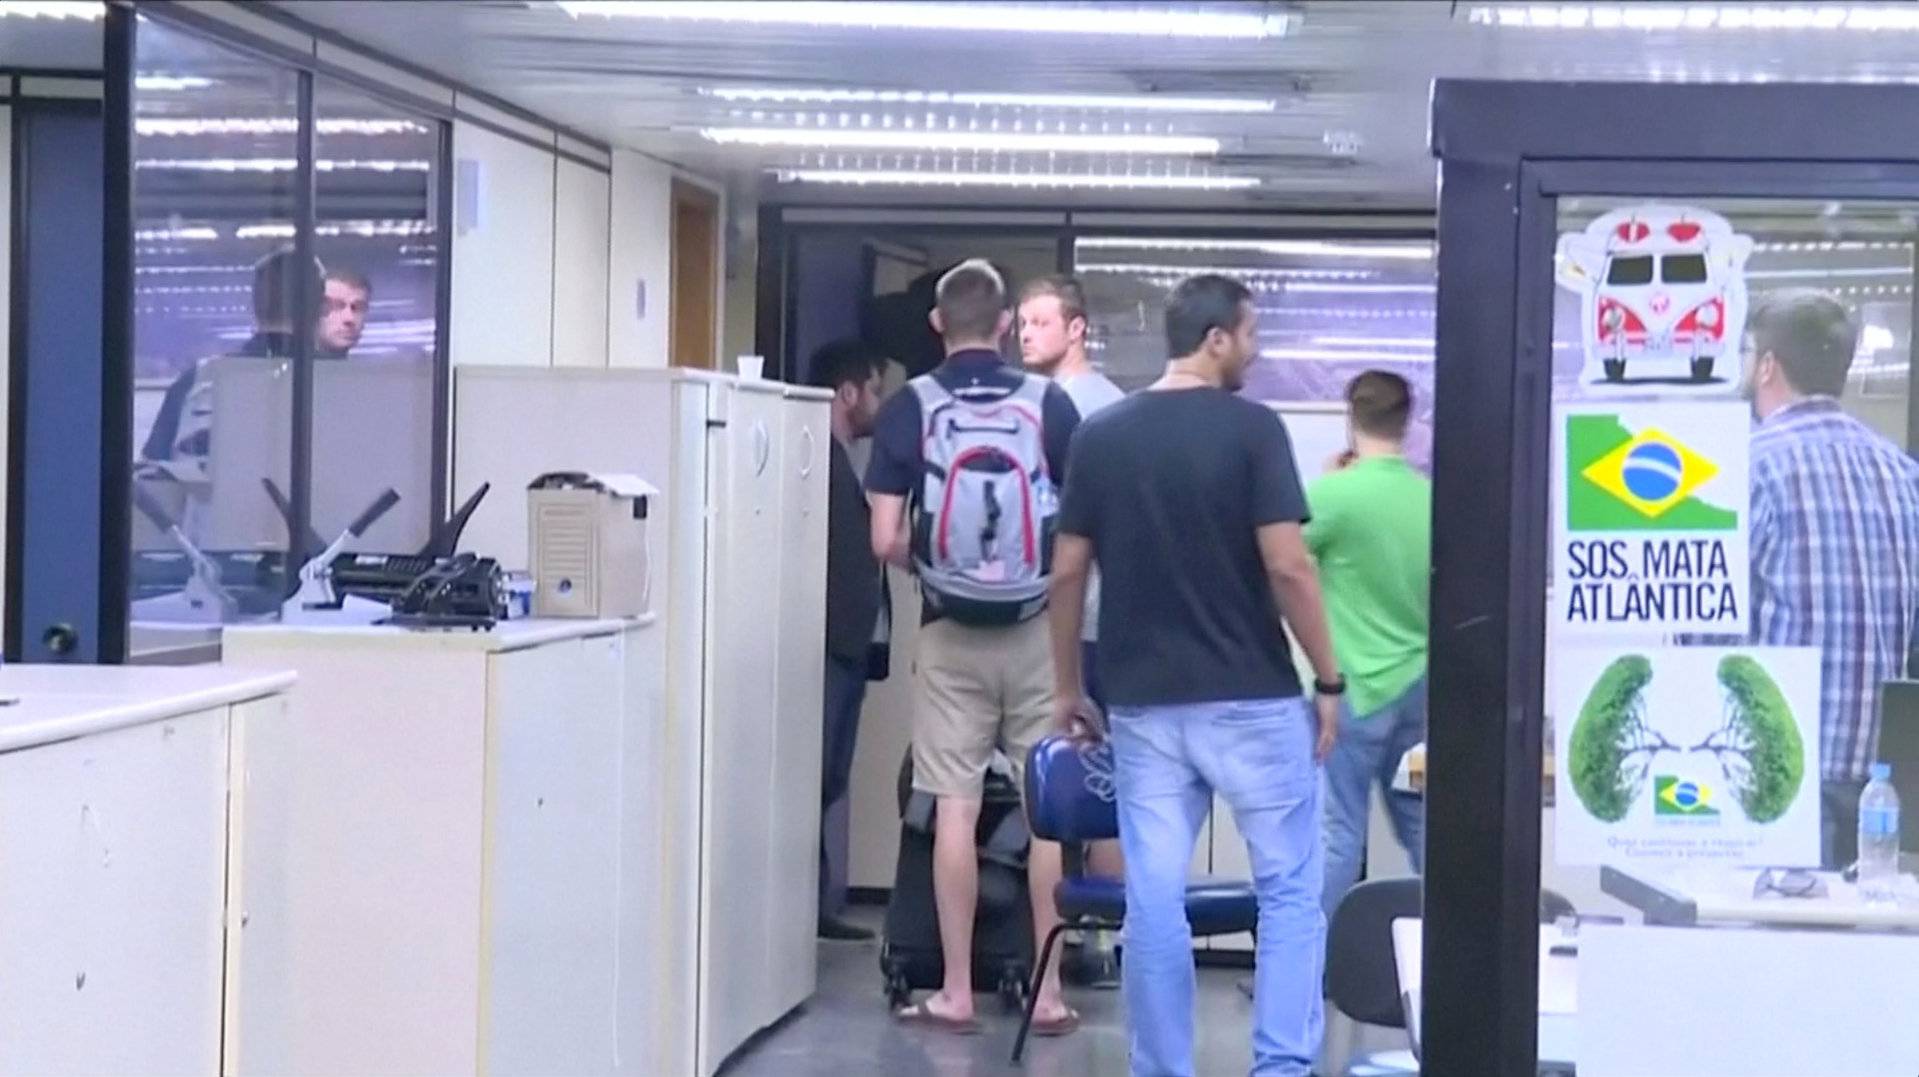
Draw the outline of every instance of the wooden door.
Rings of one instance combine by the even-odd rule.
[[[671,365],[715,370],[717,357],[716,320],[718,301],[720,246],[720,212],[718,195],[705,188],[675,178],[671,188],[671,255],[669,353]]]

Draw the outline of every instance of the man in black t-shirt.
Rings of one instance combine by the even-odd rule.
[[[871,433],[879,403],[884,357],[864,341],[849,338],[826,345],[813,355],[809,366],[815,386],[832,390],[829,480],[823,738],[822,811],[829,809],[848,792],[883,583],[880,566],[871,549],[868,506],[847,447]],[[840,919],[845,896],[829,866],[828,843],[822,833],[818,933],[823,940],[860,941],[872,938],[871,931]]]
[[[1123,978],[1134,1075],[1191,1075],[1195,967],[1184,904],[1191,854],[1216,792],[1227,803],[1247,844],[1259,900],[1253,1073],[1306,1077],[1321,1044],[1323,940],[1320,764],[1333,743],[1343,682],[1336,665],[1314,565],[1301,534],[1308,510],[1286,430],[1273,410],[1234,395],[1256,353],[1256,311],[1249,292],[1234,280],[1210,274],[1183,282],[1170,297],[1165,321],[1171,361],[1161,381],[1088,419],[1072,445],[1074,468],[1064,493],[1050,604],[1058,727],[1087,733],[1079,657],[1083,597],[1090,564],[1096,559],[1104,581],[1099,635],[1126,870]],[[1315,669],[1317,700],[1308,706],[1291,658],[1285,627],[1290,627]]]

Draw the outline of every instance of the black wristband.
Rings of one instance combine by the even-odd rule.
[[[1345,694],[1347,687],[1346,680],[1342,677],[1331,683],[1315,680],[1314,684],[1314,692],[1318,695],[1337,697]]]

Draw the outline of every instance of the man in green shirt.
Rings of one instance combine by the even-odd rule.
[[[1426,737],[1431,505],[1430,481],[1408,463],[1402,452],[1412,403],[1408,382],[1394,374],[1372,370],[1355,378],[1347,388],[1351,449],[1306,491],[1311,517],[1305,541],[1318,562],[1336,654],[1349,686],[1348,711],[1325,767],[1325,911],[1329,917],[1361,873],[1368,829],[1370,791],[1375,782],[1382,788],[1398,838],[1418,871],[1423,863],[1423,807],[1416,798],[1391,792],[1391,782],[1403,754]]]

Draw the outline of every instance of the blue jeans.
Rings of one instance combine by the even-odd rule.
[[[1424,834],[1423,803],[1418,797],[1393,792],[1390,784],[1405,753],[1426,738],[1427,688],[1424,677],[1401,696],[1376,713],[1357,719],[1349,712],[1343,716],[1336,743],[1325,765],[1325,841],[1326,845],[1324,909],[1329,920],[1343,896],[1360,879],[1369,827],[1371,789],[1376,782],[1381,788],[1397,838],[1407,852],[1415,872],[1422,871]]]
[[[867,683],[865,663],[850,662],[828,655],[825,661],[823,692],[822,808],[823,812],[849,793],[858,730]],[[829,855],[835,844],[822,829],[819,893],[819,916],[838,917],[845,906],[845,893],[834,881],[845,877],[845,870],[835,871]]]
[[[1192,853],[1216,791],[1227,804],[1247,844],[1258,901],[1252,1074],[1303,1077],[1309,1073],[1324,1032],[1321,989],[1326,925],[1317,901],[1322,889],[1319,776],[1312,755],[1316,723],[1306,702],[1293,698],[1146,708],[1116,708],[1111,719],[1121,841],[1127,865],[1123,976],[1133,1077],[1192,1077],[1196,976],[1185,898]]]

